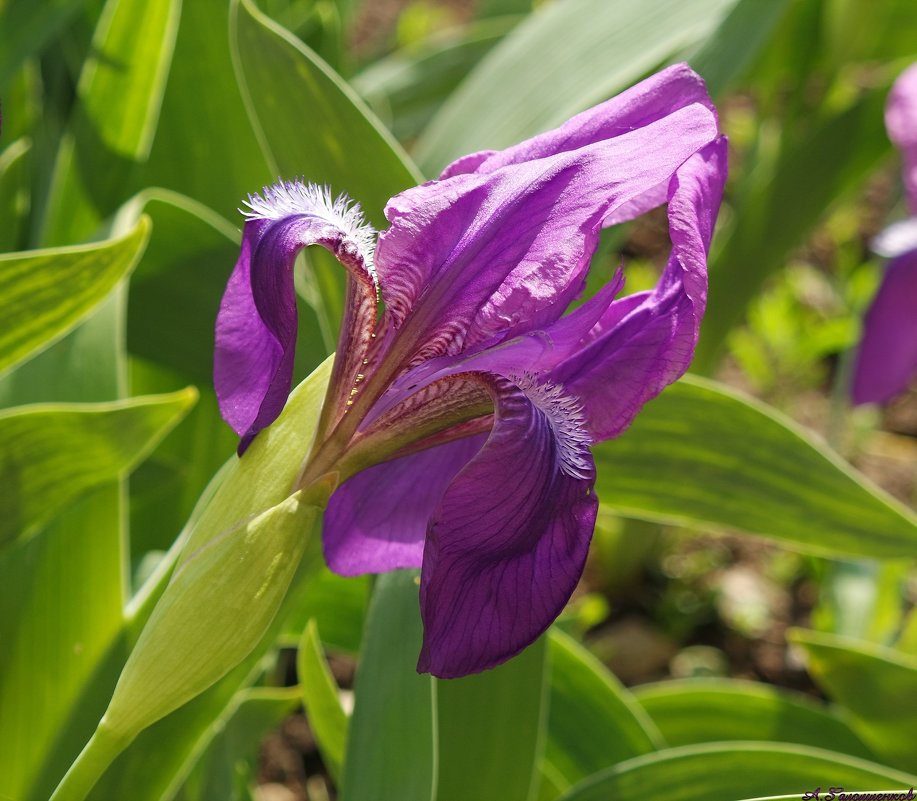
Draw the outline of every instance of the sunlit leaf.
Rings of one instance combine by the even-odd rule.
[[[628,431],[616,439],[594,447],[598,470],[597,493],[609,509],[626,516],[719,531],[737,531],[773,538],[800,550],[825,555],[857,555],[875,558],[912,557],[917,553],[917,523],[912,512],[876,487],[795,424],[768,407],[713,382],[687,377],[646,406]]]
[[[563,801],[637,801],[648,798],[667,798],[671,801],[727,801],[793,792],[799,797],[818,786],[831,786],[861,789],[909,788],[917,782],[917,777],[875,763],[817,748],[795,744],[727,742],[668,749],[625,762],[583,781],[562,797]]]
[[[119,478],[136,466],[189,409],[197,395],[192,389],[174,395],[132,399],[104,404],[74,405],[29,405],[0,413],[0,546],[5,546],[16,539],[25,539],[80,497],[93,489]]]
[[[917,694],[917,658],[891,649],[843,637],[795,628],[789,635],[791,642],[803,650],[812,676],[830,698],[850,714],[852,727],[883,761],[903,769],[912,769],[917,762],[917,747],[909,734],[917,723],[917,709],[906,701]]]
[[[0,333],[0,372],[7,370],[59,339],[89,314],[132,269],[143,251],[149,234],[149,220],[141,219],[131,232],[119,238],[98,244],[32,251],[0,255],[0,317],[5,321]]]
[[[346,747],[348,720],[340,702],[338,688],[324,658],[318,628],[313,620],[306,626],[299,644],[297,655],[297,669],[305,711],[324,762],[334,780],[340,778]]]

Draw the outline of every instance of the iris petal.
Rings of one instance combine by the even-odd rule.
[[[913,250],[889,262],[881,286],[865,317],[863,336],[857,353],[852,392],[855,404],[884,402],[906,388],[917,372],[917,257],[917,250]]]
[[[441,355],[455,355],[498,336],[510,337],[556,321],[580,289],[604,220],[613,212],[667,181],[681,164],[716,136],[716,116],[704,105],[697,102],[638,129],[570,151],[506,166],[488,174],[463,175],[411,189],[393,198],[385,210],[392,227],[382,235],[376,256],[388,316],[398,331],[398,348],[414,363]]]
[[[342,484],[332,496],[325,513],[323,531],[324,552],[329,567],[340,575],[349,576],[421,566],[428,522],[452,479],[480,448],[485,436],[459,440],[366,469]]]
[[[240,436],[240,455],[258,432],[279,416],[291,387],[297,325],[296,301],[292,271],[295,256],[305,245],[320,245],[331,251],[348,270],[348,296],[339,346],[344,357],[336,361],[331,386],[339,388],[336,409],[342,409],[367,347],[375,320],[376,300],[370,248],[371,229],[363,226],[359,210],[342,201],[332,203],[328,194],[313,186],[292,182],[265,189],[265,195],[249,198],[249,220],[245,225],[241,252],[223,297],[217,317],[214,380],[222,416]]]
[[[909,208],[912,215],[917,216],[917,63],[903,72],[895,82],[887,100],[885,120],[889,136],[899,149],[902,155],[904,184]]]
[[[568,600],[581,574],[592,534],[598,502],[593,492],[594,468],[588,448],[564,438],[570,434],[552,416],[564,412],[549,405],[558,399],[544,394],[535,401],[513,383],[494,378],[496,414],[493,429],[485,445],[450,484],[432,518],[424,552],[421,579],[421,608],[424,625],[424,643],[417,669],[445,678],[460,676],[490,668],[508,659],[534,641],[554,620]],[[569,470],[570,448],[576,456],[577,469]]]

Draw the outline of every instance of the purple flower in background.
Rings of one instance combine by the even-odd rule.
[[[890,138],[900,150],[903,161],[903,174],[906,200],[911,217],[884,230],[873,243],[874,251],[889,259],[881,285],[865,317],[863,335],[857,354],[852,387],[852,399],[855,404],[884,402],[905,389],[917,372],[917,63],[908,68],[896,81],[889,96],[886,108],[886,126]]]
[[[702,80],[685,65],[676,65],[553,130],[503,151],[471,154],[448,166],[439,178],[392,197],[384,212],[390,224],[373,250],[374,233],[363,224],[358,208],[310,185],[283,182],[250,199],[241,253],[223,299],[217,322],[215,381],[223,416],[242,437],[240,451],[280,413],[290,388],[296,321],[292,268],[297,251],[315,243],[334,253],[348,271],[348,296],[335,364],[312,453],[305,464],[300,486],[326,486],[330,494],[323,528],[327,564],[342,576],[420,567],[424,642],[417,669],[443,677],[461,676],[497,665],[535,640],[563,609],[581,575],[598,510],[590,445],[624,432],[643,404],[684,373],[693,355],[707,292],[706,259],[726,175],[726,145]],[[637,216],[667,202],[672,252],[656,289],[615,299],[623,284],[621,273],[586,303],[562,316],[580,292],[602,228]],[[385,310],[377,315],[377,291]]]

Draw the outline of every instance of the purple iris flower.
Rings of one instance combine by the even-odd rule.
[[[331,570],[346,576],[420,567],[424,641],[417,670],[454,678],[498,665],[534,641],[560,613],[581,576],[598,507],[591,445],[624,432],[643,404],[684,373],[693,355],[707,292],[706,258],[726,176],[726,145],[702,80],[685,65],[675,65],[551,131],[505,150],[470,154],[447,167],[439,178],[392,197],[384,212],[390,224],[373,249],[374,236],[355,206],[302,182],[282,182],[249,199],[241,253],[222,301],[217,323],[215,381],[223,416],[242,437],[240,451],[280,413],[290,388],[296,320],[292,267],[298,250],[317,243],[335,254],[348,272],[348,296],[337,355],[313,450],[305,461],[299,487],[326,487],[330,496],[324,518],[324,551]],[[581,289],[602,228],[630,219],[667,202],[672,251],[656,289],[615,299],[623,284],[621,273],[586,303],[562,316]]]
[[[855,404],[884,402],[905,389],[917,373],[917,64],[913,64],[897,79],[890,93],[886,107],[886,127],[890,138],[902,154],[905,192],[910,218],[886,228],[873,242],[873,248],[880,255],[889,259],[881,285],[864,319],[863,335],[857,353],[852,389],[852,399]]]

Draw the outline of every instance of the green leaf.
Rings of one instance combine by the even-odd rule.
[[[804,651],[810,673],[825,693],[850,714],[852,727],[878,755],[890,764],[905,769],[912,769],[917,762],[917,747],[911,734],[917,724],[917,709],[907,700],[917,696],[917,659],[895,650],[842,637],[794,628],[788,635],[789,640]]]
[[[532,798],[534,782],[539,778],[536,769],[541,752],[546,710],[547,651],[544,636],[505,664],[480,674],[447,681],[436,681],[439,768],[436,801],[498,801]]]
[[[150,152],[178,25],[181,4],[179,0],[150,0],[141,4],[124,0],[108,0],[95,31],[90,55],[81,73],[77,89],[76,114],[59,149],[47,206],[42,239],[48,244],[61,244],[83,240],[94,234],[102,222],[129,193],[129,180],[137,165],[145,160]]]
[[[39,55],[41,50],[50,42],[84,4],[87,0],[46,0],[40,4],[25,0],[9,0],[0,9],[0,88],[5,87],[11,76],[27,58]]]
[[[244,198],[277,177],[274,167],[266,162],[251,126],[233,69],[229,31],[230,3],[183,2],[180,23],[157,130],[148,162],[140,170],[134,185],[138,190],[152,185],[169,188],[205,204],[228,219],[237,220],[237,209]],[[206,79],[202,80],[202,65],[206,65]]]
[[[809,696],[754,682],[723,679],[685,679],[645,685],[634,690],[635,697],[659,728],[668,743],[673,747],[729,740],[755,740],[802,744],[869,759],[876,757],[851,730],[837,710],[815,701]]]
[[[636,756],[652,752],[665,743],[656,727],[627,689],[622,686],[612,673],[581,645],[555,628],[550,631],[550,692],[545,763],[550,766],[553,781],[565,788],[605,768]]]
[[[196,391],[190,389],[171,395],[132,399],[103,404],[69,405],[30,405],[0,412],[0,548],[17,539],[26,539],[77,499],[93,489],[120,478],[136,466],[195,403]]]
[[[5,321],[0,336],[0,373],[11,368],[62,337],[90,313],[133,268],[144,249],[150,230],[149,220],[141,219],[129,234],[100,244],[32,251],[0,255],[0,316]]]
[[[392,137],[376,120],[353,90],[310,50],[292,35],[265,16],[248,0],[234,0],[232,31],[236,72],[252,122],[273,172],[288,178],[303,175],[308,181],[331,186],[334,193],[345,192],[361,204],[369,219],[376,225],[384,224],[383,207],[392,195],[421,181],[421,177]]]
[[[788,419],[764,405],[712,382],[686,377],[648,404],[622,436],[593,448],[598,469],[597,493],[608,508],[624,516],[711,530],[740,531],[777,540],[804,551],[822,555],[858,555],[874,558],[911,557],[917,556],[917,527],[913,513],[871,483]]]
[[[759,0],[738,0],[714,33],[701,44],[696,53],[688,58],[689,63],[704,78],[711,96],[716,99],[723,95],[751,64],[766,43],[791,4],[791,0],[772,0],[763,3]]]
[[[246,801],[248,786],[256,784],[258,751],[263,738],[298,707],[300,696],[298,688],[259,688],[241,691],[233,701],[231,715],[215,738],[211,741],[177,796],[175,801]]]
[[[434,174],[451,161],[467,153],[490,148],[499,149],[556,126],[577,113],[622,90],[671,57],[706,40],[733,6],[736,0],[645,0],[639,4],[623,0],[571,0],[545,5],[524,21],[481,61],[434,118],[418,142],[416,150],[419,163],[427,174]]]
[[[371,587],[370,576],[352,577],[340,577],[323,566],[317,570],[305,592],[303,600],[287,623],[284,633],[285,642],[292,645],[298,642],[308,621],[314,618],[321,634],[322,642],[331,648],[355,655],[359,652]]]
[[[390,124],[393,134],[403,141],[415,138],[468,73],[520,20],[519,16],[511,15],[487,19],[443,32],[428,39],[418,46],[409,46],[376,61],[352,79],[353,86],[381,118]]]
[[[340,702],[339,690],[324,659],[317,624],[312,620],[307,624],[300,641],[297,656],[297,668],[304,708],[324,763],[333,779],[337,782],[341,774],[346,748],[348,721]]]
[[[341,792],[341,801],[433,801],[435,789],[435,682],[430,676],[416,674],[416,665],[422,641],[417,571],[396,571],[378,576],[371,601],[355,687],[355,706],[350,726]]]
[[[797,798],[819,786],[842,786],[850,790],[908,788],[917,784],[917,777],[890,768],[846,755],[801,745],[737,742],[721,742],[669,749],[625,762],[583,781],[562,797],[563,801],[643,801],[648,798],[665,798],[671,801],[726,801],[793,792]]]

